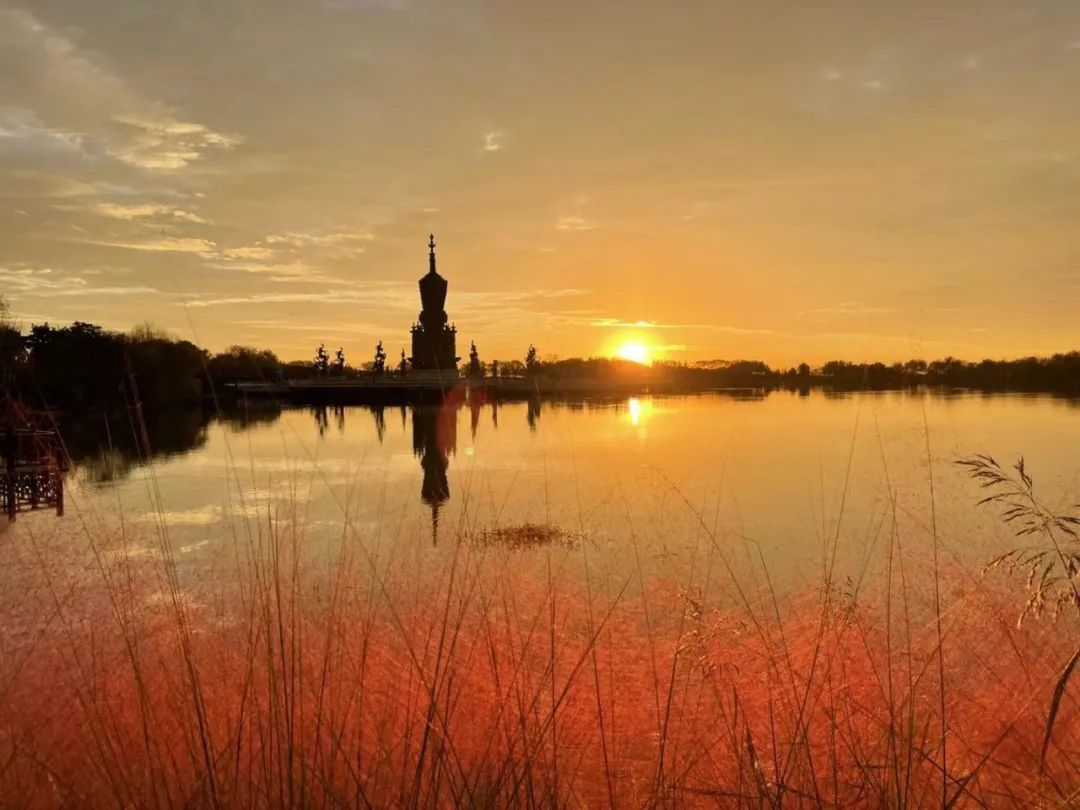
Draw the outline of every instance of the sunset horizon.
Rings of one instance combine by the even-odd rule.
[[[236,343],[268,348],[287,360],[308,359],[320,341],[366,356],[378,339],[392,347],[415,314],[415,280],[424,267],[426,234],[436,232],[457,324],[490,357],[518,358],[538,334],[543,356],[611,356],[627,341],[647,344],[653,357],[676,361],[759,359],[777,367],[837,359],[892,362],[917,357],[1014,358],[1076,349],[1073,311],[1080,290],[1075,99],[1067,89],[1080,75],[1080,11],[1067,2],[1024,8],[1003,1],[938,8],[925,2],[864,16],[853,1],[778,15],[718,3],[681,15],[652,4],[551,6],[535,17],[522,7],[378,0],[327,0],[269,5],[253,16],[242,2],[204,11],[172,6],[142,14],[121,0],[90,4],[46,0],[0,7],[0,177],[0,279],[16,322],[88,321],[122,332],[145,320],[216,352]]]
[[[674,0],[0,0],[0,804],[3,808],[623,810],[1080,808],[1080,0]]]

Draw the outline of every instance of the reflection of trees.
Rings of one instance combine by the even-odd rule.
[[[280,404],[272,400],[251,400],[243,399],[234,406],[223,409],[217,416],[217,420],[229,428],[231,432],[240,433],[254,426],[273,424],[281,417],[282,409]]]
[[[101,413],[65,419],[58,425],[64,448],[74,466],[86,480],[92,483],[106,483],[122,480],[143,463],[189,452],[205,446],[210,420],[215,419],[231,431],[239,433],[259,425],[271,424],[281,417],[282,409],[276,402],[240,402],[234,407],[223,410],[214,416],[211,411],[201,408],[181,408],[147,411],[141,420],[132,412]]]
[[[103,447],[96,456],[83,459],[77,463],[84,479],[91,484],[104,484],[121,480],[127,477],[130,473],[140,463],[135,458],[118,451],[114,448]]]
[[[121,480],[137,467],[149,461],[185,453],[203,446],[206,442],[210,413],[202,409],[177,409],[156,413],[139,422],[132,414],[113,414],[62,422],[59,427],[65,450],[74,466],[91,483],[103,483]]]

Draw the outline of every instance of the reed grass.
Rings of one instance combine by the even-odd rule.
[[[828,536],[822,579],[815,588],[780,594],[760,553],[748,566],[734,562],[738,534],[721,528],[670,481],[656,479],[698,524],[685,558],[660,572],[645,564],[647,546],[627,506],[629,572],[605,568],[592,542],[568,542],[560,529],[480,527],[467,506],[446,545],[435,554],[385,512],[374,532],[355,523],[356,490],[341,493],[337,541],[312,543],[306,505],[323,480],[290,475],[285,502],[249,511],[237,467],[229,496],[240,514],[223,522],[213,549],[194,561],[180,554],[164,517],[147,530],[86,513],[63,523],[21,522],[0,540],[0,797],[12,807],[806,807],[1067,806],[1080,789],[1080,713],[1060,674],[1075,645],[1076,611],[1052,621],[1014,622],[1020,600],[1006,580],[983,576],[955,557],[937,554],[938,534],[904,536],[886,465],[886,508],[874,533],[879,553],[848,578],[837,559],[843,533],[840,519]],[[1074,574],[1071,523],[1033,514],[1056,535],[1056,557],[1003,557],[1060,569],[1031,582],[1052,592],[1038,604],[1053,603]],[[979,475],[996,468],[993,501],[1010,510],[1032,490],[1025,469],[1013,477],[994,464],[970,467]],[[150,469],[146,483],[163,516],[160,489]]]

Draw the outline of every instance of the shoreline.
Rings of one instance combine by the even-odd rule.
[[[913,383],[908,385],[852,386],[821,379],[800,386],[781,380],[740,380],[725,384],[715,380],[701,386],[670,380],[605,380],[593,378],[511,377],[477,379],[444,374],[438,377],[399,377],[395,376],[342,379],[306,379],[275,382],[240,382],[228,386],[223,393],[226,399],[274,400],[295,404],[391,404],[435,401],[449,395],[479,397],[485,400],[516,400],[535,397],[583,396],[620,397],[640,395],[652,396],[709,394],[746,395],[756,398],[781,390],[807,396],[814,390],[828,395],[862,392],[909,392],[1005,394],[1039,394],[1068,399],[1080,397],[1080,393],[1069,388],[1025,387],[976,387],[929,383]]]

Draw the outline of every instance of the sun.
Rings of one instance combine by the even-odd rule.
[[[642,341],[632,340],[621,343],[615,350],[615,356],[621,359],[630,361],[644,365],[649,365],[652,361],[653,357],[652,348]]]

